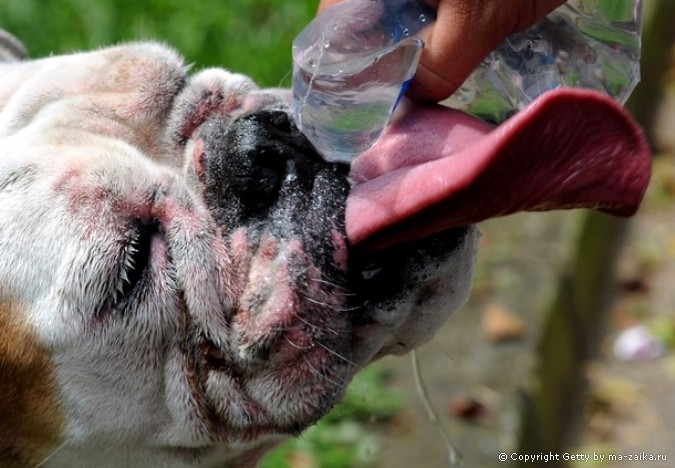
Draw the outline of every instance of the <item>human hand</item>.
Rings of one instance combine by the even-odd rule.
[[[437,9],[437,20],[431,27],[422,31],[420,35],[426,42],[415,77],[406,95],[415,100],[437,102],[449,97],[484,59],[493,50],[510,34],[531,26],[559,6],[566,0],[426,0]],[[319,11],[340,2],[342,0],[320,0]]]

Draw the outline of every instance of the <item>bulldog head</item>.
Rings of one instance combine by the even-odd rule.
[[[424,343],[468,297],[479,220],[520,210],[589,207],[629,216],[637,209],[649,177],[648,151],[640,130],[620,108],[601,96],[577,90],[552,93],[497,129],[447,108],[411,106],[385,133],[378,144],[349,167],[325,162],[293,124],[285,90],[259,90],[248,78],[213,68],[189,77],[180,57],[164,46],[145,43],[39,60],[0,64],[0,457],[7,466],[152,466],[247,466],[255,463],[269,447],[311,425],[339,401],[354,372],[382,354],[402,354]]]

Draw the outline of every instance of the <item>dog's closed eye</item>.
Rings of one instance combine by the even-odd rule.
[[[161,230],[156,220],[144,221],[138,219],[133,221],[131,226],[125,233],[125,238],[120,257],[119,270],[116,281],[115,289],[113,293],[112,305],[114,308],[119,306],[131,296],[138,289],[138,285],[144,280],[150,257],[151,251],[151,244],[153,236]]]

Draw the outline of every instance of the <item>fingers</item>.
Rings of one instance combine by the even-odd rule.
[[[421,33],[426,43],[415,78],[408,92],[408,96],[419,101],[438,102],[452,95],[471,73],[509,34],[526,28],[540,20],[553,10],[563,4],[566,0],[425,0],[437,8],[437,21]],[[322,11],[342,0],[320,0],[318,10]]]
[[[341,0],[320,0],[317,11],[320,12],[329,7],[340,2]]]
[[[564,0],[441,0],[438,6],[437,21],[429,30],[424,31],[426,43],[415,78],[408,93],[414,100],[438,102],[452,95],[482,60],[510,34],[516,31],[527,28],[564,3]]]

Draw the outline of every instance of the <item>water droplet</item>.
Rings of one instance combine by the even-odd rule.
[[[330,47],[330,41],[326,40],[325,41],[323,44],[324,49],[329,49]]]
[[[409,28],[408,30],[407,28],[403,30],[403,35],[406,37],[408,37],[410,34]]]
[[[312,68],[316,68],[317,64],[317,63],[316,59],[311,58],[308,62],[309,67]]]
[[[419,21],[423,23],[427,22],[427,18],[428,19],[426,15],[422,13],[419,17]]]

